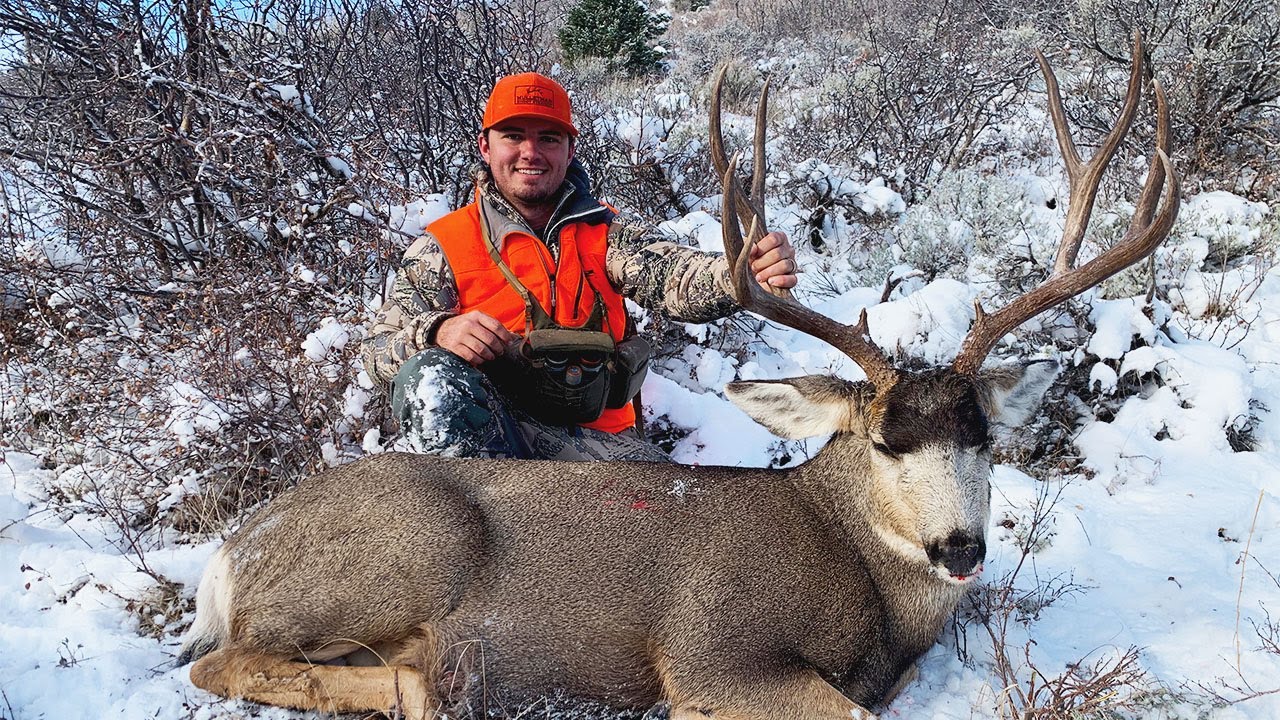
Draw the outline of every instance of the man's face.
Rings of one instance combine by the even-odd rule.
[[[519,210],[523,210],[522,206],[532,208],[555,202],[574,153],[572,138],[564,128],[553,122],[537,118],[515,118],[504,122],[479,135],[479,151],[490,168],[494,182],[503,195]]]

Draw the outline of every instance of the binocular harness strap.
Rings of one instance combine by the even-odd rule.
[[[523,299],[525,304],[526,332],[537,329],[560,327],[526,288],[502,258],[496,244],[491,236],[487,214],[483,201],[477,204],[481,216],[480,229],[482,238],[491,258],[511,286]],[[603,300],[597,290],[588,283],[595,297],[592,312],[584,328],[603,328],[604,312]],[[554,285],[550,291],[555,292]]]

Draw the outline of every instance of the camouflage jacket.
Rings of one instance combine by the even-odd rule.
[[[610,226],[606,263],[609,281],[623,296],[678,321],[700,323],[724,317],[738,309],[732,295],[727,262],[722,254],[707,253],[648,235],[640,226],[615,217]],[[365,368],[373,379],[389,384],[407,358],[434,344],[434,335],[441,322],[459,313],[458,294],[452,272],[436,239],[427,233],[410,245],[404,255],[391,294],[377,314],[362,347]],[[547,225],[548,229],[556,226],[558,217],[581,209],[585,203],[599,204],[590,194],[586,173],[576,161],[570,165],[557,215]],[[500,213],[510,221],[524,223],[519,215],[490,182],[486,169],[477,173],[477,186],[488,213]],[[542,238],[555,256],[559,249],[554,238]]]

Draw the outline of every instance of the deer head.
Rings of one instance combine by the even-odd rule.
[[[1047,85],[1052,119],[1067,168],[1071,195],[1066,224],[1053,270],[1047,281],[992,314],[975,303],[975,321],[952,365],[917,373],[898,368],[869,336],[866,309],[851,326],[800,305],[785,291],[771,293],[754,281],[744,249],[764,237],[765,132],[768,86],[762,91],[755,120],[752,189],[745,192],[735,174],[737,158],[727,158],[720,129],[722,69],[714,81],[711,112],[711,155],[724,189],[723,240],[737,300],[746,310],[829,343],[853,360],[866,374],[865,382],[853,383],[829,376],[810,376],[780,381],[734,382],[725,390],[732,401],[774,433],[791,439],[833,433],[824,455],[839,455],[839,464],[817,464],[825,469],[845,468],[846,477],[830,477],[826,482],[844,485],[860,509],[859,516],[896,554],[927,563],[940,578],[963,584],[981,568],[989,512],[990,423],[1021,424],[1031,416],[1058,371],[1056,362],[1042,361],[982,368],[986,356],[1001,337],[1035,316],[1092,287],[1151,254],[1170,231],[1179,207],[1179,180],[1169,161],[1169,118],[1164,92],[1153,82],[1157,108],[1157,146],[1132,223],[1122,240],[1082,266],[1075,265],[1102,175],[1134,118],[1142,92],[1141,38],[1135,37],[1130,84],[1117,124],[1088,163],[1082,162],[1072,139],[1054,74],[1043,54],[1037,54]]]

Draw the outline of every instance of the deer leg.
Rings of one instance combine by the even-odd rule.
[[[355,712],[383,712],[411,720],[434,720],[440,705],[422,673],[406,665],[371,667],[314,665],[285,657],[231,646],[214,651],[194,664],[190,672],[191,681],[198,687],[224,697],[241,698],[265,704],[326,713]]]
[[[727,685],[722,681],[711,684],[712,692],[686,694],[683,699],[679,693],[671,693],[674,698],[670,720],[877,720],[877,716],[849,699],[811,670],[789,670],[770,676],[745,678]]]

